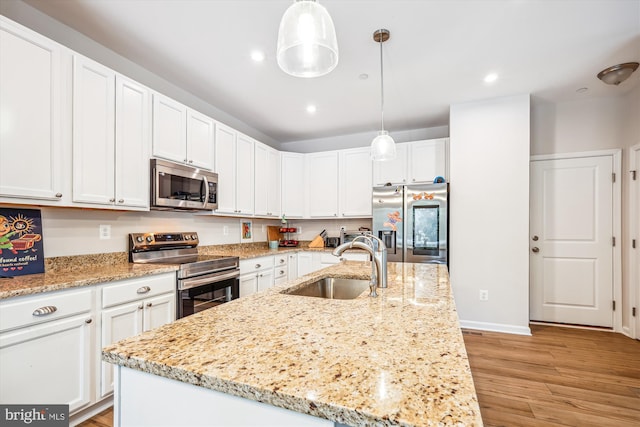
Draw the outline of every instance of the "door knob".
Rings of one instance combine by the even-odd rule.
[[[537,247],[533,247],[532,250],[534,253],[538,253],[539,252],[539,248]]]
[[[539,239],[537,235],[534,235],[532,238],[533,241],[538,241],[538,239]]]

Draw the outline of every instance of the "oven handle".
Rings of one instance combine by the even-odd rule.
[[[183,279],[179,280],[178,286],[178,290],[185,290],[193,288],[202,285],[207,284],[211,284],[232,278],[238,278],[240,274],[238,269],[226,274],[211,274],[194,278],[187,279]]]

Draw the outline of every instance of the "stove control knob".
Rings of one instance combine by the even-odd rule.
[[[184,239],[186,240],[190,240],[191,236],[190,238],[190,235],[184,235]]]
[[[147,236],[146,239],[147,242],[151,243],[153,241],[153,237],[151,236]]]
[[[144,239],[142,238],[144,237],[138,236],[136,239],[136,240],[138,243],[142,243]]]
[[[193,234],[195,235],[191,235],[191,239],[193,240],[197,240],[197,235]]]

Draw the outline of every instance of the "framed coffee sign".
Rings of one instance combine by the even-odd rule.
[[[36,209],[22,209],[0,208],[0,277],[10,277],[44,272],[44,259],[41,211]]]

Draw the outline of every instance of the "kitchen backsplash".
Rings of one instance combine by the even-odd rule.
[[[158,211],[140,212],[109,211],[82,209],[40,207],[42,214],[45,258],[76,255],[121,252],[128,250],[128,234],[134,232],[165,231],[196,231],[199,235],[201,245],[211,245],[240,243],[240,218],[209,216],[203,216],[187,212]],[[293,240],[311,240],[324,229],[328,236],[340,236],[340,227],[355,229],[361,226],[371,227],[371,219],[330,219],[326,220],[290,220],[288,226],[300,228],[300,233],[290,235]],[[271,220],[252,218],[244,218],[252,221],[253,242],[266,242],[266,225],[280,225],[280,221],[276,219]],[[102,225],[110,226],[110,239],[100,239],[100,229]]]

